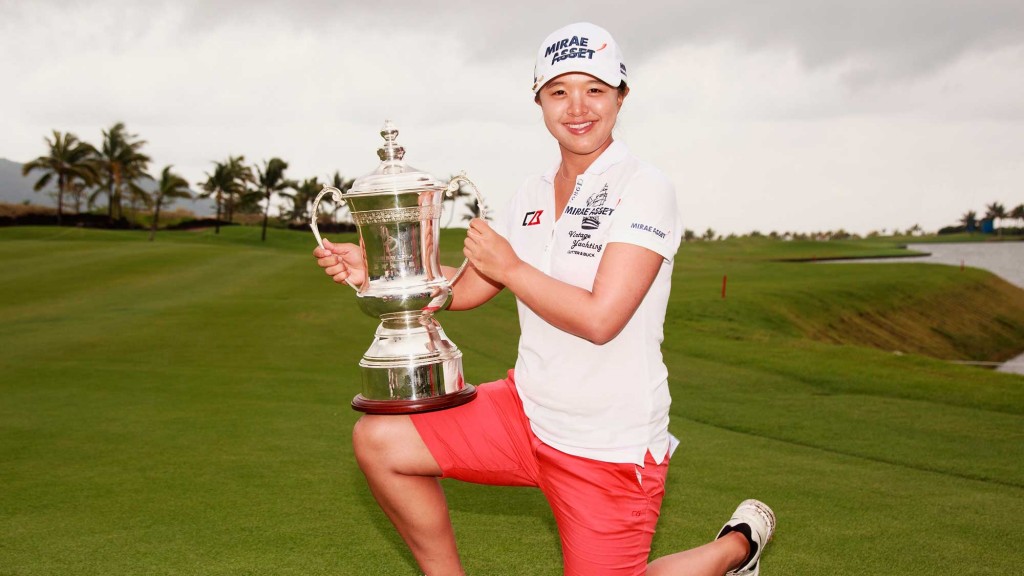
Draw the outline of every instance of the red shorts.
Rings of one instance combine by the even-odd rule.
[[[658,466],[648,452],[644,467],[628,463],[608,463],[566,454],[544,444],[532,433],[514,384],[513,373],[510,369],[507,379],[478,386],[478,397],[469,403],[447,410],[412,415],[412,421],[443,472],[443,477],[481,484],[538,487],[546,497],[553,511],[561,540],[565,574],[587,576],[645,574],[652,539],[660,511],[668,465],[668,457]]]

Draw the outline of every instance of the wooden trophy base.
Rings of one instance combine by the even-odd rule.
[[[420,399],[406,400],[374,400],[365,398],[362,394],[355,396],[351,403],[353,409],[364,413],[388,415],[409,414],[441,410],[455,407],[467,403],[475,398],[477,392],[475,386],[466,383],[464,388],[457,392],[440,396]]]

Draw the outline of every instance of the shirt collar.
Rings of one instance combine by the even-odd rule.
[[[587,169],[584,174],[589,175],[597,175],[603,173],[613,166],[625,160],[629,153],[628,148],[622,141],[614,140],[611,144]],[[561,161],[557,162],[542,175],[543,179],[549,183],[553,183],[557,171],[560,167]]]
[[[585,173],[589,175],[597,175],[603,173],[613,166],[625,160],[628,155],[628,148],[624,143],[618,140],[614,140],[610,146],[589,166]]]

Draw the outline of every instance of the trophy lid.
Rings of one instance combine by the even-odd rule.
[[[380,133],[385,142],[377,152],[381,161],[376,170],[355,180],[351,188],[345,195],[374,195],[431,190],[446,187],[448,183],[439,180],[430,174],[413,168],[404,162],[405,148],[395,142],[399,132],[390,120],[386,120]]]

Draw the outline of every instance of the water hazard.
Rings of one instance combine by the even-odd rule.
[[[902,262],[929,263],[979,268],[988,270],[1024,290],[1024,242],[980,242],[978,243],[954,243],[914,244],[907,246],[911,250],[928,254],[923,256],[871,259],[861,259],[832,261],[838,263],[856,263],[860,262],[879,263],[895,263]],[[1024,353],[998,367],[996,370],[1024,375]]]

